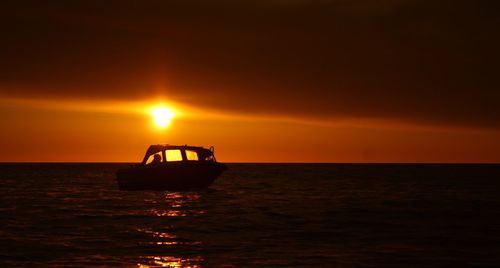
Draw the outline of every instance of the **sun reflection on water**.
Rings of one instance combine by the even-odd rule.
[[[137,229],[137,231],[148,234],[154,237],[163,238],[167,238],[174,239],[178,237],[176,235],[164,232],[159,232],[146,229]]]
[[[160,217],[184,217],[188,215],[186,213],[179,210],[165,210],[151,209],[150,212],[154,215]]]
[[[176,234],[176,229],[175,224],[167,227],[163,226],[156,230],[156,228],[138,228],[137,231],[144,234],[148,237],[143,243],[149,247],[153,246],[155,251],[168,249],[169,255],[163,256],[154,254],[139,257],[137,264],[138,267],[201,267],[201,263],[205,260],[202,256],[182,256],[186,249],[193,250],[197,250],[204,243],[192,239],[180,237]],[[198,203],[201,197],[201,193],[191,192],[169,192],[164,194],[161,199],[156,198],[148,199],[144,199],[145,202],[151,204],[151,208],[145,211],[148,215],[156,217],[178,217],[180,219],[187,217],[202,215],[206,212],[199,207]],[[173,250],[178,250],[181,256],[171,256]],[[169,221],[171,220],[165,219],[161,221]],[[175,220],[174,223],[179,220]]]
[[[191,205],[199,200],[202,196],[198,193],[190,193],[172,192],[170,193],[166,193],[164,197],[164,203],[165,207],[164,209],[158,208],[153,208],[149,210],[150,214],[160,217],[184,217],[188,216],[204,214],[206,212],[193,206]]]
[[[137,266],[140,267],[176,267],[193,268],[197,268],[201,267],[198,263],[204,261],[203,257],[199,256],[195,256],[190,258],[183,258],[171,256],[146,256],[144,257],[148,262],[150,264],[142,264],[138,263]]]

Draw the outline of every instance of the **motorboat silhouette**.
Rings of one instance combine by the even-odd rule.
[[[210,146],[210,149],[196,146],[180,145],[151,145],[148,149],[141,163],[125,169],[118,169],[117,176],[118,185],[120,190],[185,190],[206,188],[215,181],[215,179],[221,175],[223,171],[227,169],[226,165],[217,162],[214,153],[214,148]]]

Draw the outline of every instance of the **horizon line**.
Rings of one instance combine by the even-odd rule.
[[[500,165],[500,162],[299,162],[295,161],[289,162],[246,162],[242,161],[230,162],[221,162],[217,161],[217,162],[227,164],[366,164],[370,165],[385,164],[402,164],[413,165],[411,164],[420,165],[455,165],[459,164],[468,165]],[[65,162],[49,161],[0,161],[0,164],[139,164],[142,162],[128,162],[122,161],[110,162],[100,161],[96,162],[86,161],[69,161]]]

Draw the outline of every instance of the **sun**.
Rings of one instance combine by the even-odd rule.
[[[154,122],[158,127],[163,128],[169,125],[171,120],[174,116],[174,112],[170,109],[162,106],[163,107],[158,107],[153,109],[151,112]]]

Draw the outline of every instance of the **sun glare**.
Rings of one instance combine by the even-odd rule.
[[[155,123],[157,127],[163,128],[169,125],[170,122],[174,115],[174,112],[170,109],[166,107],[158,107],[154,109],[153,109],[151,113],[153,117]]]

